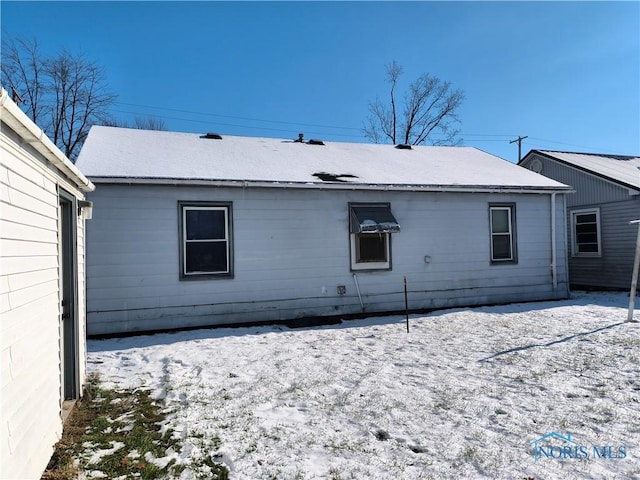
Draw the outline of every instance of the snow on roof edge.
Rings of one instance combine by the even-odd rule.
[[[393,184],[371,183],[333,182],[306,182],[284,181],[250,180],[191,178],[145,177],[123,177],[91,176],[91,181],[96,184],[178,185],[207,185],[237,187],[288,188],[301,188],[339,190],[377,190],[400,191],[418,191],[479,192],[510,192],[535,193],[553,191],[565,193],[572,193],[574,188],[561,184],[557,186],[529,186],[525,185],[519,186],[500,185],[440,184]]]

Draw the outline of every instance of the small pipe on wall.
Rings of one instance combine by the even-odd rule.
[[[359,299],[361,306],[362,312],[365,312],[365,308],[363,302],[361,294],[357,277],[356,273],[353,273],[353,277]]]

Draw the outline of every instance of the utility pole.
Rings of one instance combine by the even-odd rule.
[[[529,137],[527,136],[523,136],[525,137],[519,136],[518,138],[509,142],[511,144],[517,142],[518,144],[518,163],[521,159],[521,148],[522,140],[523,140]]]

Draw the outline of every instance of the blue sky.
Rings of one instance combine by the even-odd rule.
[[[517,146],[508,142],[520,135],[529,137],[522,142],[523,155],[532,148],[626,154],[640,154],[640,2],[198,2],[13,2],[1,1],[2,37],[37,38],[44,50],[52,53],[63,48],[83,53],[106,69],[109,86],[119,96],[112,115],[124,120],[150,115],[164,119],[168,130],[254,136],[296,138],[298,134],[330,141],[366,141],[361,132],[369,101],[388,96],[384,65],[395,59],[405,68],[399,89],[426,71],[464,90],[466,98],[459,112],[463,142],[516,162]]]

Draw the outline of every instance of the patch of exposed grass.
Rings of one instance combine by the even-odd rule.
[[[126,390],[118,391],[101,388],[97,377],[92,377],[83,399],[77,403],[65,425],[62,438],[58,443],[42,480],[68,480],[77,479],[82,471],[89,478],[100,476],[104,478],[145,479],[176,478],[187,468],[198,470],[204,467],[210,474],[208,478],[222,480],[228,479],[228,471],[226,467],[207,458],[201,466],[177,461],[181,442],[173,436],[173,430],[161,428],[166,415],[159,403],[155,402],[145,390]]]

